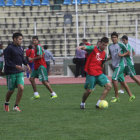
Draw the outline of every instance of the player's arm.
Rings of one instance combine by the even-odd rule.
[[[112,59],[110,50],[108,48],[109,52],[109,55],[106,59],[106,61],[108,61]]]
[[[79,50],[83,50],[88,51],[86,52],[90,54],[94,49],[94,46],[93,45],[89,46],[85,46],[87,45],[83,46],[80,46],[76,48]]]
[[[133,57],[135,55],[136,55],[134,48],[132,48]]]

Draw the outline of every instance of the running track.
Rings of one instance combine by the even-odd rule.
[[[81,84],[85,83],[85,78],[78,78],[70,77],[66,77],[62,76],[64,77],[60,76],[54,77],[55,76],[50,76],[49,79],[50,84]],[[6,79],[4,78],[0,78],[0,85],[6,85]],[[126,76],[126,82],[128,82],[133,83],[134,81],[128,76]],[[25,78],[24,77],[25,83],[25,85],[29,85],[30,84],[29,79]],[[39,84],[41,84],[41,82],[37,79],[36,78],[36,83]],[[140,80],[140,75],[138,75],[137,76]],[[111,79],[110,76],[109,79]]]

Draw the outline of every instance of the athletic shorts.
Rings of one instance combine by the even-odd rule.
[[[33,70],[31,74],[31,78],[39,78],[39,81],[43,82],[44,81],[48,81],[48,76],[46,68],[42,65],[36,70]]]
[[[0,61],[0,70],[4,69],[3,68],[3,62]]]
[[[135,70],[134,65],[129,65],[131,66],[126,66],[124,70],[124,72],[125,74],[130,76],[131,77],[135,76],[136,74]]]
[[[19,84],[24,86],[24,76],[23,72],[19,73],[6,75],[7,83],[8,90],[11,91],[15,89],[15,87],[16,89]]]
[[[115,68],[114,67],[114,71],[112,76],[112,80],[116,80],[120,82],[124,82],[125,78],[124,80],[124,67],[120,66]]]
[[[86,77],[86,81],[84,87],[86,89],[92,89],[90,90],[94,89],[95,85],[97,84],[101,86],[105,86],[106,84],[110,82],[106,75],[102,74],[98,76],[94,76],[88,75]]]

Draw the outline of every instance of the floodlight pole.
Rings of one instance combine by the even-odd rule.
[[[37,28],[37,24],[38,23],[34,22],[34,35],[38,34],[37,33],[37,30],[36,32]]]
[[[135,30],[136,34],[135,32],[136,40],[136,52],[137,54],[137,49],[138,37],[138,20],[136,18],[135,23]]]
[[[64,24],[64,32],[65,44],[65,59],[67,56],[67,39],[66,36],[67,38],[66,33],[66,24]]]
[[[76,14],[76,27],[77,39],[77,46],[79,46],[79,31],[78,26],[79,28],[78,21],[79,23],[78,18],[78,9],[77,0],[75,0],[75,6],[76,12],[75,10]]]

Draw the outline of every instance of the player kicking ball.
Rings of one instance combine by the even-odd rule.
[[[81,110],[82,109],[85,109],[85,101],[86,101],[88,97],[91,93],[95,86],[97,84],[101,86],[104,86],[104,90],[99,100],[97,101],[96,108],[99,108],[99,103],[103,100],[104,100],[108,93],[112,87],[112,86],[109,80],[105,74],[103,74],[103,70],[102,66],[106,59],[106,54],[104,50],[105,50],[107,46],[109,41],[107,37],[103,37],[101,40],[101,45],[99,46],[92,46],[94,45],[88,46],[80,46],[76,49],[81,49],[87,51],[88,55],[89,53],[85,66],[85,70],[87,74],[86,78],[85,87],[85,93],[83,94],[82,101],[80,105]]]
[[[42,47],[40,46],[39,41],[37,36],[33,36],[32,40],[35,52],[35,57],[33,58],[29,58],[29,61],[32,61],[30,60],[34,61],[34,69],[31,74],[30,81],[32,85],[34,92],[34,97],[33,95],[32,99],[36,99],[40,98],[40,96],[38,92],[37,91],[35,80],[35,78],[39,78],[39,79],[42,83],[49,91],[51,95],[52,100],[53,98],[57,98],[57,94],[53,91],[48,81],[48,76],[46,68],[47,67],[46,64],[44,57],[44,52]]]

